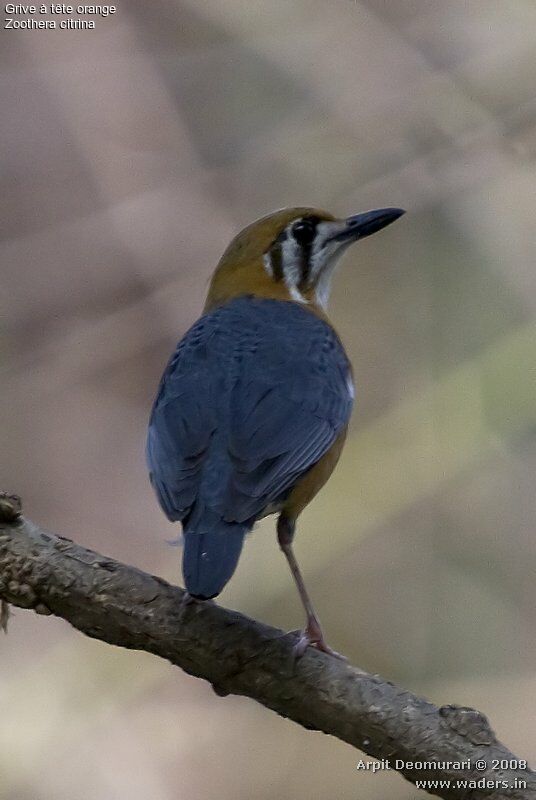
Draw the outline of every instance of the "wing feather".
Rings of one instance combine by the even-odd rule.
[[[186,335],[166,371],[153,409],[149,430],[147,455],[153,483],[169,519],[184,519],[196,502],[208,504],[230,522],[244,522],[259,517],[270,505],[279,501],[298,479],[326,453],[348,421],[353,401],[348,385],[350,367],[337,335],[327,324],[306,310],[290,302],[241,298],[203,317]]]

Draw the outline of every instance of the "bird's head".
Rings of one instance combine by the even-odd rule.
[[[222,257],[212,278],[205,309],[208,310],[238,296],[248,294],[307,303],[325,310],[328,301],[332,274],[338,259],[350,244],[380,230],[400,217],[405,212],[397,208],[386,208],[362,213],[343,219],[337,219],[325,211],[306,207],[296,207],[277,211],[254,222],[244,229],[233,239]]]

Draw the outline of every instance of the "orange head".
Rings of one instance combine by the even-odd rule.
[[[388,208],[366,212],[343,219],[337,219],[327,212],[312,208],[297,207],[277,211],[254,222],[244,229],[233,239],[223,255],[212,278],[205,307],[206,311],[235,297],[248,294],[264,297],[307,303],[325,310],[329,296],[331,279],[336,262],[350,244],[379,230],[399,218],[405,211],[395,208]]]

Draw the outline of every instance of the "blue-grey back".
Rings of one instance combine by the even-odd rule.
[[[327,323],[296,303],[242,296],[200,318],[184,336],[164,373],[151,415],[147,446],[147,458],[153,484],[168,519],[182,520],[186,526],[206,507],[228,521],[254,521],[270,505],[284,496],[300,476],[324,454],[347,423],[351,412],[352,398],[349,363],[337,335]]]

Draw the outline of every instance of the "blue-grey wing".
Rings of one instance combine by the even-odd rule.
[[[190,330],[179,344],[163,375],[151,414],[147,438],[146,455],[151,481],[164,511],[170,520],[182,520],[190,511],[198,496],[203,467],[206,460],[211,439],[217,426],[216,410],[212,401],[215,377],[206,348],[207,330],[206,318],[201,318]]]
[[[295,304],[275,301],[250,301],[264,306],[270,318],[263,335],[257,336],[252,347],[244,355],[241,372],[231,394],[229,449],[233,466],[225,507],[226,518],[238,521],[261,515],[268,506],[281,500],[287,490],[324,455],[348,423],[353,403],[353,390],[349,363],[337,335],[331,327],[308,311]]]
[[[205,316],[187,333],[165,372],[151,416],[146,454],[152,481],[164,511],[171,520],[184,520],[196,502],[212,509],[230,522],[252,521],[274,502],[278,502],[287,490],[324,455],[348,422],[352,405],[349,364],[336,333],[323,321],[295,303],[241,297]]]

